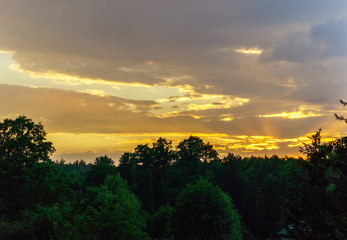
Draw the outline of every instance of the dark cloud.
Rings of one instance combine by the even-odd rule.
[[[291,62],[298,62],[311,61],[320,58],[321,52],[322,50],[319,45],[313,44],[310,37],[308,33],[304,32],[296,32],[279,41],[278,43],[272,50],[264,52],[261,57],[261,61],[267,61],[270,59],[273,61],[283,60]]]
[[[259,81],[247,72],[234,73],[243,61],[238,54],[214,51],[219,49],[257,46],[267,48],[287,31],[288,25],[304,23],[325,19],[342,14],[346,3],[342,1],[327,2],[323,1],[257,1],[253,0],[241,1],[220,0],[216,2],[204,1],[119,1],[115,2],[106,0],[96,2],[91,0],[49,2],[41,0],[30,1],[8,1],[2,3],[0,15],[0,49],[14,51],[14,57],[22,69],[38,72],[55,72],[90,78],[101,78],[109,81],[138,82],[152,85],[162,83],[162,77],[188,75],[193,78],[184,81],[198,88],[202,84],[216,85],[217,89],[225,89],[224,83],[233,82],[232,87],[236,91],[243,92]],[[294,35],[275,48],[273,58],[294,61],[316,57],[314,52],[303,37]],[[143,65],[147,61],[152,61],[158,64],[159,68],[155,70],[148,68],[143,71],[138,71],[138,67]],[[134,70],[126,72],[119,70],[123,66]],[[324,31],[317,29],[313,33]],[[287,51],[287,55],[282,51]]]
[[[335,19],[327,21],[326,23],[317,25],[312,28],[311,31],[312,43],[322,45],[324,49],[323,52],[325,57],[347,57],[347,17],[342,19]]]
[[[292,79],[293,81],[293,85],[297,86],[295,90],[289,93],[285,98],[288,101],[298,100],[310,104],[336,104],[338,99],[346,96],[347,87],[346,80],[347,69],[345,67],[347,63],[347,59],[343,58],[333,58],[318,62],[304,62],[284,64],[273,64],[278,66],[273,69],[273,74],[277,76],[277,78],[285,80]]]
[[[261,57],[261,61],[274,61],[283,60],[291,62],[296,62],[313,61],[315,62],[324,60],[325,58],[340,57],[347,57],[347,18],[340,19],[329,20],[322,24],[315,25],[308,31],[304,31],[291,33],[287,36],[279,40],[275,47],[269,51],[264,51]]]

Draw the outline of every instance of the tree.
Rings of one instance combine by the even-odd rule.
[[[150,217],[147,229],[152,239],[163,240],[165,240],[172,239],[173,233],[172,219],[174,211],[173,207],[171,205],[167,204],[160,207],[159,210]]]
[[[242,239],[240,219],[238,214],[234,207],[231,198],[217,187],[212,186],[212,184],[201,178],[194,184],[188,184],[180,193],[176,201],[173,222],[175,239],[188,240],[195,240],[199,239],[204,240],[221,239]]]
[[[311,136],[312,144],[307,144],[300,150],[307,156],[307,160],[302,164],[307,174],[306,178],[301,179],[304,185],[304,190],[299,198],[303,200],[300,205],[293,207],[292,217],[298,222],[303,221],[309,226],[310,231],[302,231],[299,229],[294,233],[299,237],[307,239],[346,239],[347,235],[347,208],[346,204],[347,200],[347,194],[346,190],[347,182],[347,137],[324,143],[321,140],[321,129],[317,133]]]
[[[46,133],[42,124],[40,123],[36,124],[30,119],[24,116],[20,116],[14,120],[9,119],[5,119],[0,125],[0,158],[2,162],[6,162],[10,166],[23,168],[25,165],[29,165],[38,162],[49,161],[49,157],[53,154],[55,150],[51,142],[46,140]]]
[[[51,142],[46,140],[46,133],[41,123],[36,124],[30,119],[24,116],[20,116],[14,120],[6,119],[0,123],[0,187],[1,191],[0,202],[0,207],[1,215],[5,213],[12,214],[33,203],[28,200],[32,197],[37,198],[34,193],[40,192],[38,189],[34,190],[30,184],[35,177],[36,181],[39,177],[42,181],[49,172],[48,167],[51,162],[49,158],[55,150]]]
[[[123,178],[127,180],[128,184],[131,185],[136,181],[136,177],[135,176],[137,165],[138,165],[136,161],[133,153],[129,152],[125,152],[120,156],[119,163],[119,164],[117,168],[120,174]]]
[[[91,165],[89,170],[86,175],[86,182],[88,186],[99,186],[104,183],[104,181],[108,175],[112,175],[116,173],[117,171],[116,167],[114,165],[114,161],[106,155],[105,156],[101,156],[96,158],[93,164]]]
[[[172,149],[172,142],[168,141],[164,138],[160,138],[155,142],[153,143],[151,148],[148,144],[142,144],[137,146],[132,153],[126,152],[121,156],[118,168],[121,175],[129,182],[130,186],[143,204],[144,209],[152,213],[156,210],[165,202],[168,197],[169,178],[168,173],[168,169],[174,160],[175,156],[174,152]]]
[[[208,162],[213,160],[217,158],[218,157],[218,153],[217,152],[210,143],[204,143],[202,139],[198,137],[194,136],[191,136],[187,139],[185,139],[178,144],[177,149],[177,154],[178,160],[177,160],[179,164],[182,164],[190,168],[194,167],[203,161],[204,162]]]
[[[335,114],[336,119],[341,121],[345,121],[343,122],[347,123],[347,119],[343,116],[342,116]],[[343,106],[343,107],[347,106],[347,102],[343,101],[344,100],[340,100],[340,102]]]
[[[203,175],[206,179],[212,180],[211,172],[207,169],[210,162],[218,159],[218,154],[211,143],[204,143],[202,139],[195,136],[191,136],[187,139],[185,139],[178,144],[176,148],[176,157],[177,159],[173,166],[174,166],[175,181],[174,184],[176,189],[180,191],[187,184],[193,182],[197,180]]]
[[[75,236],[69,239],[117,239],[122,240],[135,239],[140,240],[149,238],[143,230],[145,226],[145,220],[144,215],[141,209],[141,205],[135,196],[127,188],[126,182],[118,175],[110,175],[105,179],[105,183],[99,188],[88,188],[86,195],[80,204],[80,209],[83,209],[79,216],[75,217],[73,225],[80,226],[79,231],[74,233]]]
[[[152,163],[154,167],[161,168],[163,168],[171,166],[172,162],[174,161],[175,157],[174,151],[172,149],[172,142],[160,137],[157,141],[152,144],[152,151],[153,159]]]
[[[130,239],[139,240],[145,240],[149,239],[148,235],[142,230],[145,228],[145,220],[140,203],[135,196],[127,188],[126,182],[122,180],[119,175],[109,175],[100,187],[93,187],[87,188],[81,198],[76,198],[46,206],[39,206],[35,211],[31,210],[24,210],[19,220],[10,222],[0,218],[0,239],[55,239],[59,240],[72,239],[82,240],[87,239],[110,239],[126,240]]]

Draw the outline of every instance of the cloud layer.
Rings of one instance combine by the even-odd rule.
[[[1,80],[0,91],[0,115],[25,114],[39,120],[46,121],[47,131],[85,134],[154,133],[190,133],[225,134],[230,138],[249,135],[251,143],[258,136],[280,139],[292,139],[301,137],[323,126],[331,135],[342,134],[346,131],[333,122],[332,113],[339,111],[338,98],[346,99],[347,83],[345,77],[347,73],[347,2],[342,0],[292,1],[245,0],[187,1],[150,0],[146,1],[99,1],[85,0],[48,2],[43,0],[22,1],[1,1],[0,6],[0,50],[11,55],[14,62],[13,69],[34,79],[13,80],[17,86],[11,85],[11,79]],[[282,140],[277,145],[281,153],[286,153]],[[246,140],[240,151],[246,151]],[[150,98],[154,88],[157,92]],[[116,91],[122,85],[122,90]]]

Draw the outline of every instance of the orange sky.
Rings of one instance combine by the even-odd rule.
[[[206,1],[136,1],[99,1],[85,0],[48,2],[43,0],[26,1],[21,0],[0,2],[0,119],[13,118],[19,115],[25,115],[37,122],[42,122],[57,151],[53,159],[64,158],[69,161],[80,159],[90,161],[102,154],[108,154],[117,160],[122,152],[132,150],[137,144],[150,143],[162,136],[177,143],[190,135],[196,135],[213,144],[222,156],[229,152],[244,155],[299,155],[299,147],[307,136],[322,127],[324,137],[337,137],[346,135],[346,125],[333,119],[333,113],[347,116],[346,110],[339,103],[339,99],[346,100],[347,80],[347,1],[270,1],[262,0],[232,1],[228,0]]]

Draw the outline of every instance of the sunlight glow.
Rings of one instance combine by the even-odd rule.
[[[95,89],[88,89],[85,91],[80,91],[78,92],[83,92],[93,95],[103,97],[105,96],[105,92],[103,90]]]
[[[184,96],[173,96],[166,98],[155,100],[162,108],[157,110],[152,111],[152,115],[156,117],[163,118],[178,116],[186,116],[188,111],[202,111],[214,109],[226,109],[238,106],[241,106],[249,102],[250,100],[246,98],[234,97],[227,95],[205,94],[201,94],[196,92],[191,88],[185,86],[184,90],[187,92]],[[180,110],[170,111],[172,107],[178,108]]]
[[[226,118],[222,118],[221,121],[227,121],[225,122],[231,121],[234,119],[230,117],[224,117]]]
[[[73,86],[80,85],[89,85],[97,83],[99,84],[110,85],[110,86],[114,85],[116,89],[119,86],[124,86],[145,87],[149,88],[153,86],[147,84],[141,83],[131,83],[112,81],[108,81],[103,79],[91,78],[87,78],[75,75],[71,75],[62,73],[52,72],[35,72],[28,70],[23,69],[17,64],[11,64],[10,68],[13,70],[23,74],[26,74],[35,79],[40,79],[42,78],[54,80],[55,84],[60,84]]]
[[[220,115],[220,118],[221,116],[220,121],[223,121],[227,122],[231,121],[235,118],[231,115],[233,114],[224,114]]]
[[[262,53],[263,51],[263,50],[256,47],[252,48],[247,48],[249,49],[244,48],[236,49],[235,52],[246,54],[254,54],[258,55]]]
[[[310,112],[306,113],[305,113],[301,111],[297,111],[295,112],[284,112],[276,114],[260,115],[258,115],[258,117],[269,118],[279,118],[296,119],[306,118],[313,117],[317,117],[322,116],[322,114],[318,114]]]
[[[88,150],[95,152],[131,151],[139,144],[150,144],[157,140],[159,137],[163,137],[173,141],[174,146],[184,139],[190,136],[197,136],[214,145],[217,150],[221,153],[236,151],[243,153],[254,153],[266,150],[275,150],[279,149],[279,144],[285,144],[290,148],[302,146],[305,143],[309,143],[312,141],[307,137],[313,134],[309,134],[296,138],[275,138],[271,136],[230,135],[222,133],[207,133],[185,132],[174,132],[172,133],[111,133],[107,134],[97,133],[86,133],[82,134],[68,133],[51,133],[47,135],[48,139],[53,142],[60,154],[76,152],[82,152]],[[330,141],[334,138],[327,138],[323,141]]]

